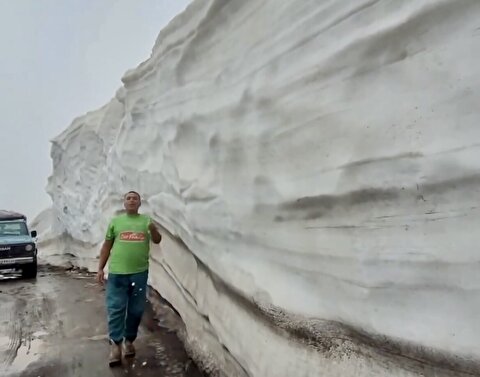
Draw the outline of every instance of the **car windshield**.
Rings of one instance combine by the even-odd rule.
[[[14,235],[28,235],[28,231],[26,226],[24,222],[5,222],[4,223],[0,222],[0,237],[10,236]]]

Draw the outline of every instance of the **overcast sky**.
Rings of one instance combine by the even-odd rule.
[[[45,189],[52,167],[50,157],[50,140],[70,125],[74,118],[107,103],[121,85],[121,77],[128,69],[133,68],[149,57],[158,33],[174,16],[184,10],[191,0],[0,0],[0,209],[16,210],[27,214],[31,219],[51,204]]]

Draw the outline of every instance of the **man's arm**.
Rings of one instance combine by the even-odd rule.
[[[154,221],[151,221],[148,227],[149,231],[150,231],[151,237],[153,243],[158,244],[160,243],[162,238],[161,235],[153,222]]]
[[[105,240],[102,246],[100,253],[99,263],[97,275],[97,281],[102,284],[104,283],[104,269],[110,255],[111,250],[113,246],[113,240]]]

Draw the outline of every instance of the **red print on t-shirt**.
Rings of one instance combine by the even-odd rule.
[[[124,232],[120,233],[120,240],[125,241],[145,241],[145,234],[142,232],[137,232],[127,231],[129,232]]]

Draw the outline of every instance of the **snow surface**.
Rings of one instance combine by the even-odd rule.
[[[54,205],[33,222],[40,231],[41,259],[56,264],[70,263],[96,270],[98,252],[109,218],[122,208],[122,193],[133,188],[144,195],[143,212],[150,214],[162,228],[166,240],[152,249],[151,284],[176,307],[186,325],[184,339],[192,353],[209,370],[225,376],[458,376],[480,372],[480,275],[479,271],[480,117],[480,2],[476,0],[227,1],[223,0],[196,0],[160,33],[149,59],[123,76],[123,86],[106,106],[76,119],[70,127],[52,141],[53,173],[47,186]]]

